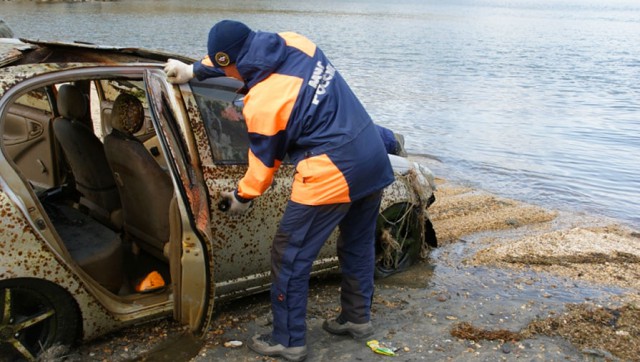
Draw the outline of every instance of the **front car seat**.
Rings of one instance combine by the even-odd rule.
[[[103,144],[94,133],[91,125],[87,125],[83,120],[87,116],[88,108],[87,99],[76,86],[65,84],[58,89],[57,107],[60,115],[53,123],[53,130],[56,137],[63,150],[75,179],[76,189],[81,193],[80,204],[88,208],[90,215],[117,230],[122,226],[121,206],[119,194],[110,168],[106,158]]]
[[[144,110],[140,100],[131,95],[123,93],[118,96],[114,103],[111,115],[111,123],[113,131],[105,137],[105,149],[107,158],[112,170],[120,196],[123,207],[124,230],[126,235],[134,242],[154,256],[165,259],[163,252],[164,245],[169,239],[169,207],[173,192],[173,186],[170,178],[145,147],[134,135],[144,124]]]

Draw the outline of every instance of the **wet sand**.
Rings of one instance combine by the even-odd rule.
[[[475,191],[461,187],[444,184],[440,188],[441,203],[434,205],[431,215],[440,243],[447,244],[463,241],[466,236],[475,234],[479,236],[474,243],[475,254],[461,261],[467,266],[484,266],[521,271],[534,271],[538,273],[547,273],[580,281],[632,289],[636,292],[640,290],[640,233],[612,220],[586,215],[567,214],[556,211],[550,211],[534,206],[485,194],[477,195]],[[450,212],[461,207],[469,210],[468,203],[474,203],[476,210],[468,214]],[[637,292],[626,296],[637,301]],[[498,231],[493,235],[485,232]]]
[[[503,198],[438,179],[437,202],[429,210],[441,246],[432,250],[429,257],[407,271],[376,282],[373,315],[376,332],[373,338],[396,350],[395,361],[478,361],[552,360],[581,361],[640,360],[640,233],[614,221],[596,216],[552,210]],[[160,361],[267,361],[248,349],[245,343],[256,333],[270,331],[265,318],[269,310],[269,297],[265,293],[231,303],[219,304],[212,329],[201,343],[182,335],[185,329],[167,320],[127,329],[77,348],[66,357],[70,361],[122,361],[137,360]],[[330,335],[320,328],[324,318],[335,316],[339,311],[339,275],[312,280],[308,309],[309,361],[381,361],[392,357],[374,354],[363,341]],[[230,347],[229,341],[242,341],[240,347]]]

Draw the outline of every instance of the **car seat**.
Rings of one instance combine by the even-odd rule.
[[[76,86],[65,84],[59,88],[57,102],[59,117],[54,120],[53,125],[54,134],[63,150],[75,179],[76,189],[82,194],[79,203],[89,209],[89,215],[119,231],[122,225],[121,204],[118,190],[106,157],[103,144],[93,131],[92,127],[83,122],[89,109],[87,99]]]
[[[134,135],[144,124],[144,110],[140,100],[130,94],[122,93],[116,98],[111,115],[111,123],[113,131],[105,137],[105,150],[108,161],[111,166],[123,207],[124,230],[126,235],[143,249],[160,258],[166,258],[163,253],[164,244],[169,241],[169,207],[173,192],[173,186],[170,178],[145,147]]]
[[[75,209],[62,204],[50,203],[44,200],[43,205],[55,227],[56,231],[63,241],[68,252],[75,262],[90,276],[106,289],[114,293],[118,293],[124,281],[122,244],[121,239],[116,232]]]

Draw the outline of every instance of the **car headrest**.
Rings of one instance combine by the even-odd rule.
[[[111,114],[111,127],[118,130],[121,132],[132,135],[139,131],[144,126],[144,109],[142,104],[138,98],[126,93],[122,93],[115,100]]]
[[[88,110],[88,107],[86,98],[75,85],[65,84],[58,89],[58,97],[57,102],[58,110],[61,116],[70,120],[79,120],[83,118]]]

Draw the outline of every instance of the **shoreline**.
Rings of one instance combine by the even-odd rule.
[[[439,246],[431,251],[429,257],[404,272],[377,281],[372,313],[376,333],[371,337],[396,349],[396,361],[433,360],[465,361],[470,360],[552,360],[635,361],[640,354],[640,233],[608,218],[547,209],[456,184],[437,177],[436,201],[430,208],[431,219],[439,239]],[[185,328],[168,319],[126,329],[78,347],[67,354],[67,361],[179,360],[197,362],[220,360],[252,361],[273,359],[259,357],[243,345],[255,334],[269,331],[270,327],[264,322],[270,308],[268,292],[218,305],[211,328],[203,340],[185,338]],[[339,275],[311,280],[307,319],[309,354],[307,361],[349,361],[377,358],[364,342],[328,334],[321,327],[323,320],[339,313]]]
[[[460,186],[450,184],[440,179],[436,197],[444,200],[439,205],[436,201],[431,210],[431,216],[440,243],[454,243],[467,235],[488,232],[504,234],[502,242],[496,235],[480,238],[478,245],[479,250],[463,262],[471,266],[483,265],[498,268],[518,270],[528,269],[539,273],[544,272],[588,282],[633,289],[640,292],[640,232],[621,222],[604,217],[551,210]],[[523,226],[529,230],[521,235],[509,236]]]
[[[538,315],[518,330],[489,327],[482,328],[467,322],[461,322],[452,327],[450,335],[474,341],[500,340],[504,343],[547,336],[569,341],[585,357],[606,360],[640,360],[640,239],[640,232],[621,221],[601,216],[547,209],[522,202],[503,198],[481,191],[449,183],[440,179],[436,199],[440,195],[441,204],[435,203],[431,209],[431,217],[438,236],[443,235],[444,247],[454,247],[460,242],[468,244],[464,257],[443,258],[468,268],[486,268],[503,272],[513,276],[512,281],[518,289],[526,289],[519,284],[532,285],[536,283],[522,276],[531,275],[538,281],[550,276],[554,282],[543,283],[539,299],[556,299],[561,302],[562,308],[549,310],[545,315]],[[541,302],[534,297],[530,301]]]

